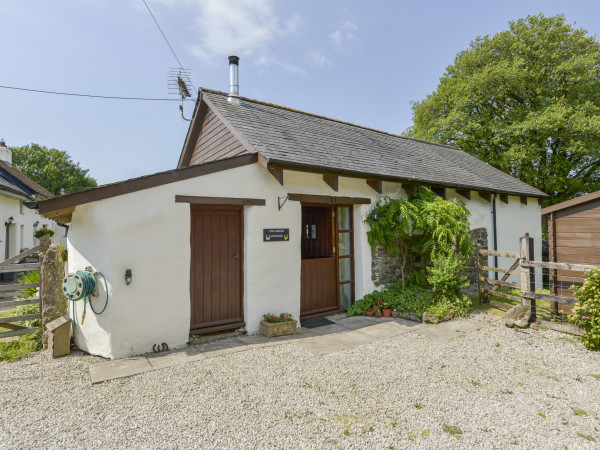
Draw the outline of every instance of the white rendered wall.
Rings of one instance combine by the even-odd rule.
[[[300,314],[301,228],[301,203],[289,199],[279,211],[277,199],[292,193],[371,198],[372,204],[354,206],[355,298],[360,299],[375,288],[371,278],[371,253],[363,220],[374,206],[377,195],[363,180],[339,177],[339,192],[333,191],[323,180],[321,175],[285,171],[283,187],[259,163],[136,192],[80,206],[75,209],[69,233],[69,272],[80,270],[89,265],[105,274],[109,284],[110,303],[105,313],[97,318],[88,307],[86,320],[75,340],[77,345],[91,353],[111,358],[119,358],[152,351],[152,345],[165,342],[172,348],[185,345],[188,339],[190,322],[190,208],[188,204],[175,202],[175,195],[256,198],[266,199],[266,206],[248,206],[244,208],[244,319],[249,333],[257,333],[262,314],[288,312],[297,318]],[[534,200],[526,207],[521,207],[518,197],[510,197],[510,205],[498,204],[499,249],[518,250],[518,237],[527,231],[534,237],[541,236],[539,208]],[[486,226],[491,243],[491,207],[474,193],[473,200],[465,202],[472,212],[472,228]],[[263,242],[263,228],[290,228],[290,240],[286,242]],[[407,195],[396,183],[382,183],[386,195]],[[124,274],[126,268],[133,269],[133,283],[125,285]],[[80,301],[77,305],[77,315],[80,322],[83,305]],[[94,302],[100,306],[103,301],[102,297]],[[508,214],[519,214],[517,220]]]

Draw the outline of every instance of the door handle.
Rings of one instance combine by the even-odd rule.
[[[238,260],[240,259],[240,253],[238,253],[233,256],[236,260]]]

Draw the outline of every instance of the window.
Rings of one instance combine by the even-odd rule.
[[[316,240],[317,238],[317,225],[315,224],[306,224],[305,227],[305,238],[308,239],[312,239]]]

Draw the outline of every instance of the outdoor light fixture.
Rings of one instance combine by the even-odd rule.
[[[36,221],[33,225],[34,229],[35,228],[39,225],[39,221]]]
[[[377,222],[379,217],[379,211],[376,209],[374,209],[371,213],[371,217],[373,221]]]
[[[7,222],[5,222],[5,226],[9,226],[14,222],[14,218],[12,216],[8,218]]]
[[[129,285],[132,281],[132,270],[130,269],[126,269],[125,274],[125,280],[127,285]]]

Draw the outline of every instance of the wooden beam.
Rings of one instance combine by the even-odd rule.
[[[338,190],[338,176],[336,175],[324,174],[323,177],[324,182],[329,185],[330,188],[337,192]]]
[[[32,270],[39,270],[43,264],[39,263],[27,263],[25,264],[11,264],[0,266],[0,273],[26,272]]]
[[[368,198],[352,197],[340,197],[308,194],[290,193],[289,196],[289,200],[295,201],[299,201],[305,203],[325,204],[332,205],[340,205],[363,204],[370,204],[372,200]]]
[[[34,313],[36,314],[31,314],[18,316],[6,317],[0,317],[0,323],[18,322],[21,321],[37,319],[41,318],[41,313]]]
[[[525,196],[521,196],[520,199],[521,204],[526,205],[528,204],[527,197]]]
[[[538,198],[538,204],[541,208],[543,205],[543,201],[545,201],[541,198]]]
[[[187,196],[181,195],[175,195],[175,203],[203,204],[208,205],[251,205],[264,206],[266,203],[265,199],[249,198],[216,197]]]
[[[499,286],[509,287],[511,288],[520,289],[520,284],[505,281],[501,280],[497,280],[488,278],[485,278],[485,282]],[[496,291],[493,288],[492,291]]]
[[[545,268],[557,270],[573,271],[578,272],[583,272],[595,269],[600,268],[600,265],[587,265],[566,263],[562,263],[541,261],[522,261],[521,264],[524,267],[532,267]]]
[[[480,249],[479,251],[482,255],[489,256],[494,256],[512,258],[520,258],[520,252],[503,251],[489,250]]]
[[[508,194],[500,194],[499,197],[501,202],[507,204],[508,204]]]
[[[568,297],[564,296],[556,295],[543,294],[529,291],[522,291],[522,297],[530,299],[536,299],[543,300],[551,302],[557,302],[565,304],[569,304],[572,305],[576,303],[577,299],[574,297]]]
[[[0,263],[0,265],[4,265],[14,263],[32,254],[37,252],[41,249],[42,245],[38,245],[25,251],[4,261]],[[0,291],[2,291],[2,286],[0,286]]]
[[[458,194],[465,198],[469,200],[471,199],[471,191],[466,189],[456,189],[457,194]]]
[[[495,291],[491,291],[486,289],[484,293],[491,295],[491,296],[495,296],[511,300],[519,302],[521,302],[521,298],[517,296],[512,295],[501,292]]]
[[[478,191],[479,197],[488,202],[491,202],[491,193],[487,192]]]
[[[30,328],[13,331],[6,332],[0,333],[0,339],[3,338],[16,336],[33,333],[40,329],[37,327],[35,328]]]
[[[404,189],[406,193],[410,195],[415,196],[417,195],[417,185],[412,183],[401,183],[403,189]]]
[[[383,190],[382,189],[382,180],[368,179],[366,181],[367,185],[377,192],[378,194],[382,194]]]
[[[446,197],[446,188],[444,187],[435,187],[433,186],[429,189],[437,195],[445,199]]]
[[[283,186],[284,182],[284,176],[283,169],[278,169],[269,167],[268,170],[271,175],[278,181],[281,186]]]

